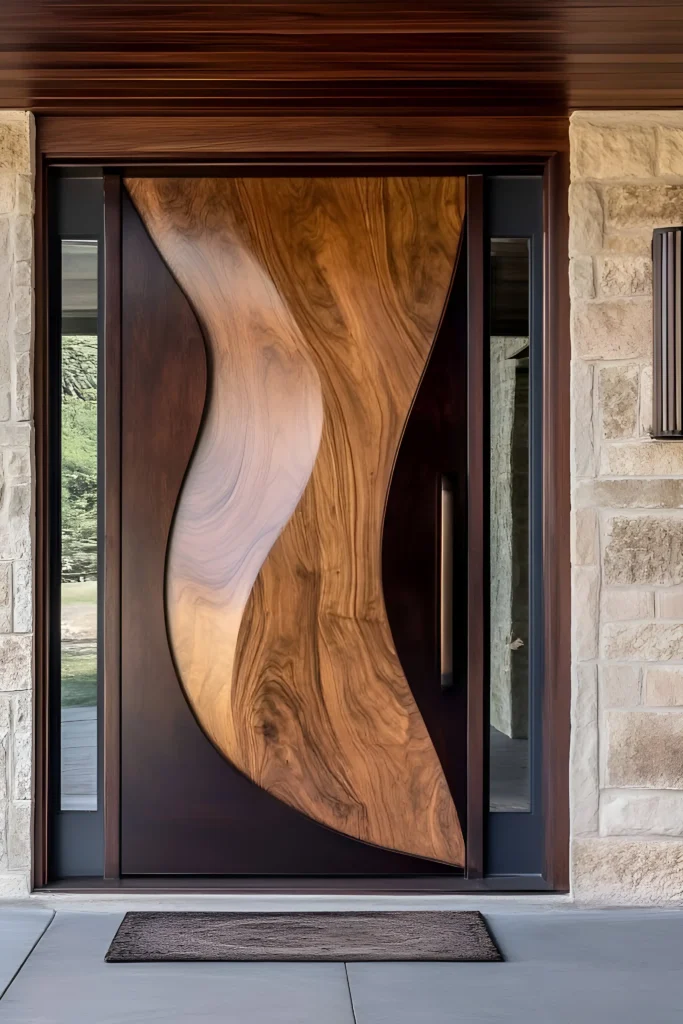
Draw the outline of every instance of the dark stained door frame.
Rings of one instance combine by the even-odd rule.
[[[545,328],[544,333],[545,393],[553,399],[544,403],[543,543],[545,559],[545,627],[546,647],[544,802],[546,812],[545,887],[559,892],[568,889],[568,816],[569,674],[568,628],[569,610],[567,523],[569,513],[568,426],[568,323],[566,190],[568,186],[566,120],[501,118],[479,119],[475,133],[465,118],[436,118],[426,133],[416,132],[409,160],[410,169],[448,166],[463,174],[476,156],[475,168],[493,164],[542,166],[545,178]],[[38,520],[36,669],[37,677],[36,751],[37,791],[34,885],[39,888],[50,884],[47,867],[48,831],[47,796],[48,731],[47,668],[49,656],[46,627],[49,616],[46,567],[49,556],[45,489],[50,457],[50,438],[46,412],[47,378],[45,182],[49,165],[82,162],[123,166],[161,161],[188,161],[188,148],[180,149],[172,118],[157,131],[153,151],[136,119],[118,119],[113,139],[101,124],[87,142],[78,118],[39,120],[39,163],[36,237],[37,247],[36,432]],[[322,144],[309,166],[336,168],[372,164],[384,169],[407,165],[405,137],[397,149],[396,138],[373,138],[376,123],[357,118],[355,152],[331,152],[325,119],[302,119],[298,137],[290,118],[285,133],[268,141],[279,159],[264,166],[262,141],[237,133],[242,169],[248,159],[256,172],[276,173],[301,162],[295,155],[305,137],[311,147],[318,131]],[[118,696],[111,684],[119,669],[112,646],[117,636],[116,572],[110,574],[104,585],[113,600],[105,631],[108,723],[105,738],[105,774],[108,797],[105,832],[105,885],[117,886],[119,858]],[[483,814],[484,772],[482,743],[472,739],[483,723],[484,709],[475,699],[470,705],[470,766],[468,808],[472,848],[467,873],[473,890],[496,889],[478,882],[483,871],[483,824],[475,831],[471,815]],[[110,248],[116,245],[118,169],[105,176],[108,211],[105,215]],[[110,337],[116,339],[120,310],[115,269],[108,278],[107,319]],[[111,387],[106,393],[111,415],[116,418],[116,381],[121,369],[115,349],[107,355]],[[118,501],[115,487],[107,492],[107,508],[112,531],[106,540],[110,557],[118,558],[114,536]],[[194,127],[190,159],[206,154],[210,138],[200,123]],[[108,443],[104,463],[116,474],[117,445]],[[474,630],[469,639],[471,659],[483,641]],[[443,891],[469,887],[467,878],[456,887],[440,879],[436,886]],[[208,173],[208,164],[194,162],[189,173]],[[212,118],[225,129],[239,119]],[[470,687],[480,675],[474,657]],[[347,888],[368,888],[357,878]],[[411,879],[407,887],[419,891],[420,881]],[[475,361],[470,374],[470,387],[478,372]],[[470,180],[471,194],[476,197],[476,178]],[[235,163],[223,166],[226,173],[234,173]],[[324,891],[328,888],[321,879],[314,888]],[[448,134],[456,121],[456,139]],[[392,888],[404,888],[398,878]],[[475,320],[469,330],[479,331]],[[164,172],[157,162],[155,173]]]

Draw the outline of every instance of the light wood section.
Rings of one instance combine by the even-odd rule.
[[[211,385],[202,431],[179,502],[168,555],[166,598],[169,636],[180,679],[197,717],[213,742],[241,771],[278,798],[331,828],[380,846],[457,865],[464,863],[463,833],[443,772],[396,655],[385,611],[381,579],[381,542],[384,505],[400,438],[438,328],[458,250],[464,209],[464,181],[454,177],[255,179],[128,179],[127,187],[158,248],[191,301],[202,326],[210,355]]]

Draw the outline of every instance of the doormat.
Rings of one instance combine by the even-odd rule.
[[[288,913],[166,912],[130,912],[126,914],[105,956],[106,962],[243,961],[449,961],[492,962],[504,960],[480,912],[415,912],[310,912]]]

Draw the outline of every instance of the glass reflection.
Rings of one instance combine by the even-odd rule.
[[[530,251],[528,239],[491,239],[490,290],[490,538],[490,811],[530,811],[529,760],[529,360]]]
[[[62,241],[61,425],[61,810],[96,811],[97,807],[97,590],[98,583],[97,516],[97,290],[98,256],[96,240]]]

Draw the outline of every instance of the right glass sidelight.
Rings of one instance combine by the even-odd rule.
[[[542,871],[543,831],[542,784],[542,676],[543,672],[542,527],[542,453],[543,185],[540,175],[496,176],[488,178],[485,209],[487,301],[488,411],[488,568],[489,590],[488,667],[489,693],[487,874],[536,874]]]
[[[529,770],[529,352],[530,243],[528,238],[490,238],[490,303],[489,360],[490,388],[490,536],[490,733],[489,810],[501,812],[530,811]]]

